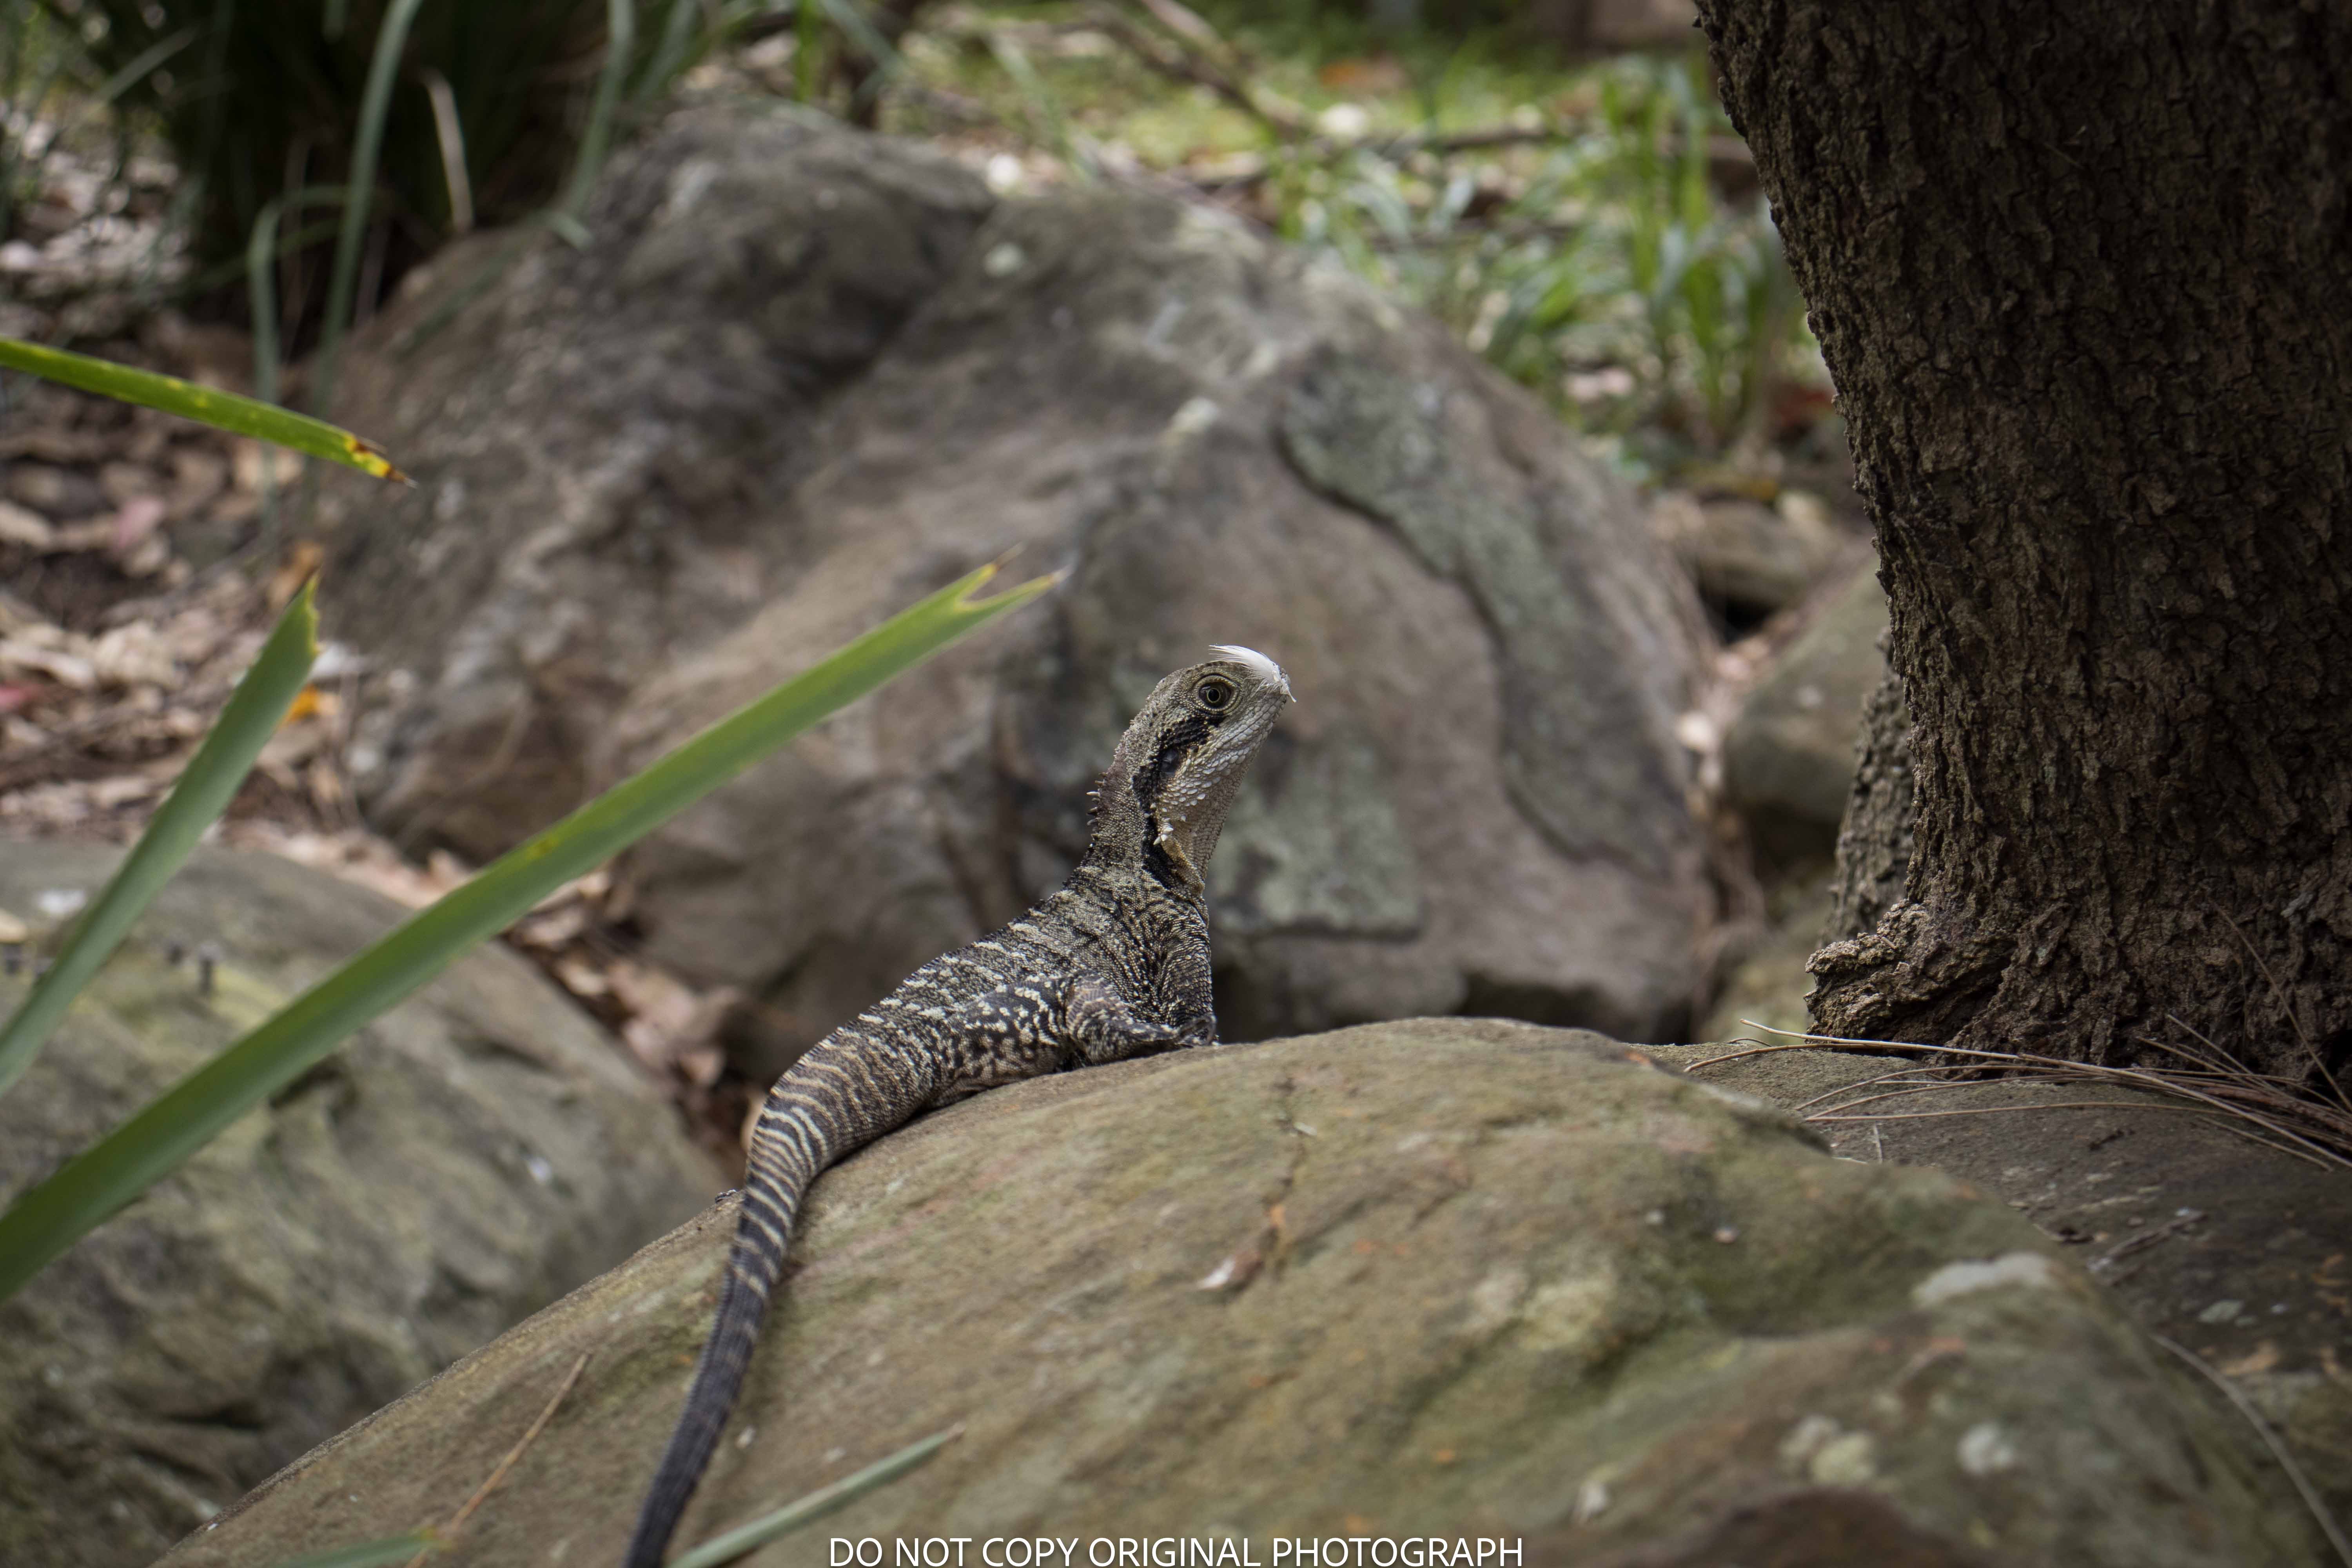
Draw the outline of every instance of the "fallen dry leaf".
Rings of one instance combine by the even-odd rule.
[[[0,499],[0,542],[19,544],[34,550],[46,552],[55,548],[55,529],[47,520],[33,510]]]
[[[20,637],[0,640],[0,671],[29,671],[47,676],[58,684],[78,689],[88,689],[97,686],[97,673],[88,659],[59,649],[41,647],[31,639]]]
[[[147,539],[163,522],[167,510],[166,502],[159,496],[148,493],[134,495],[122,501],[114,518],[110,547],[118,556],[126,555]]]
[[[269,472],[281,489],[300,476],[302,460],[299,456],[284,448],[251,438],[240,438],[233,445],[231,463],[235,484],[239,490],[259,492],[265,471]]]
[[[2247,1376],[2270,1371],[2278,1364],[2282,1355],[2275,1342],[2265,1341],[2254,1350],[2234,1361],[2217,1363],[2215,1370],[2231,1376]]]

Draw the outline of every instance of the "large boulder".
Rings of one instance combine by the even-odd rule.
[[[740,1407],[683,1529],[697,1540],[944,1428],[964,1433],[929,1465],[764,1552],[776,1564],[839,1562],[826,1538],[966,1537],[970,1563],[1005,1560],[990,1538],[1245,1537],[1264,1564],[1276,1537],[1480,1536],[1522,1542],[1527,1564],[2132,1568],[2318,1564],[2325,1548],[2231,1411],[2209,1405],[2085,1275],[2015,1213],[1934,1172],[1835,1160],[1785,1111],[1670,1072],[1599,1037],[1493,1021],[1438,1019],[1181,1054],[1019,1084],[919,1121],[822,1179]],[[726,1203],[281,1475],[166,1561],[173,1568],[230,1568],[444,1521],[489,1477],[584,1355],[585,1369],[467,1528],[453,1563],[612,1563],[679,1405],[735,1217]]]
[[[216,1140],[0,1305],[0,1562],[53,1568],[111,1568],[144,1563],[295,1456],[425,1378],[695,1211],[721,1180],[619,1047],[513,953],[493,949],[470,956]],[[373,894],[273,857],[200,850],[69,1014],[29,1073],[0,1099],[0,1204],[13,1198],[392,924],[402,911]],[[86,846],[0,843],[0,910],[35,928],[100,887],[116,853]],[[23,996],[26,977],[0,979],[0,1016]]]
[[[1710,900],[1673,722],[1685,706],[1701,627],[1693,597],[1632,503],[1532,400],[1424,321],[1221,216],[1135,190],[1087,186],[1005,204],[938,153],[767,112],[689,113],[614,168],[592,212],[593,247],[545,247],[483,289],[478,258],[461,252],[383,319],[352,361],[343,417],[389,445],[420,482],[412,498],[350,504],[325,583],[330,626],[380,660],[359,757],[368,810],[391,833],[488,855],[954,575],[1018,548],[1017,570],[1066,574],[1047,600],[889,688],[654,836],[631,858],[634,909],[656,959],[756,997],[738,1059],[763,1077],[928,957],[1011,917],[1060,879],[1083,844],[1083,795],[1141,695],[1213,641],[1259,646],[1284,663],[1300,700],[1259,761],[1213,868],[1221,1015],[1229,1037],[1462,1007],[1668,1037],[1686,1027]]]
[[[1721,1046],[1651,1047],[1655,1059],[1812,1116],[1837,1154],[1874,1164],[1931,1165],[2009,1205],[2075,1256],[2143,1327],[2165,1337],[2264,1419],[2336,1520],[2352,1519],[2352,1376],[2342,1353],[2352,1327],[2345,1239],[2352,1235],[2352,1187],[2339,1170],[2272,1138],[2282,1124],[2246,1106],[2236,1115],[2182,1115],[2206,1086],[2191,1078],[2161,1093],[2117,1081],[2042,1081],[1928,1074],[1880,1054],[1786,1048],[1760,1054],[1727,1053]]]

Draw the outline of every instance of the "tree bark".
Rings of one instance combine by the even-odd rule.
[[[2352,1036],[2352,7],[2293,0],[1926,0],[1849,6],[1805,0],[1699,0],[1727,106],[1750,143],[1836,383],[1892,607],[1890,662],[1908,695],[1916,823],[1906,895],[1866,933],[1815,955],[1814,1020],[1825,1033],[2038,1051],[2089,1061],[2168,1060],[2151,1043],[2209,1039],[2259,1069],[2310,1077],[2317,1056],[2341,1070]]]
[[[1908,710],[1901,680],[1889,668],[1866,700],[1859,730],[1854,778],[1837,840],[1831,910],[1820,940],[1822,946],[1835,945],[1871,931],[1904,896],[1913,847],[1916,805],[1911,769]]]

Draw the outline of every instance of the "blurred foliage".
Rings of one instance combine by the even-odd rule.
[[[74,52],[54,63],[87,92],[113,82],[120,123],[153,126],[179,167],[189,206],[186,229],[195,260],[236,269],[264,211],[297,193],[342,187],[362,142],[361,104],[386,13],[397,0],[1,0],[0,38],[45,20],[49,37],[71,41]],[[521,217],[555,198],[592,124],[607,32],[609,0],[423,0],[406,28],[384,110],[365,274],[379,286],[453,233]],[[663,87],[714,37],[729,8],[701,0],[635,0],[635,37],[623,99],[636,102]],[[285,291],[289,316],[316,324],[322,247],[333,222],[289,231],[285,248],[296,258]],[[39,102],[11,77],[10,103]]]
[[[565,882],[584,875],[804,731],[997,616],[1036,597],[1061,579],[1047,575],[984,597],[980,592],[998,570],[991,564],[964,576],[717,721],[498,859],[378,939],[42,1180],[20,1191],[0,1215],[0,1300],[236,1121],[316,1066],[353,1033],[517,920]],[[228,800],[316,658],[315,625],[307,591],[290,609],[173,794],[58,958],[58,981],[37,983],[0,1040],[0,1077],[22,1071],[97,964]]]
[[[1292,159],[1274,188],[1278,226],[1287,238],[1334,253],[1354,271],[1431,310],[1503,370],[1599,431],[1666,437],[1708,451],[1770,434],[1802,337],[1801,304],[1763,199],[1727,200],[1718,192],[1710,162],[1738,163],[1738,146],[1696,63],[1627,57],[1597,71],[1598,104],[1578,132],[1542,149],[1524,174],[1424,153],[1398,159],[1367,149],[1328,162]]]
[[[1268,52],[1319,54],[1328,58],[1355,54],[1374,46],[1483,38],[1540,46],[1557,14],[1580,13],[1585,7],[1572,0],[1198,0],[1192,8],[1228,33],[1244,33]]]
[[[104,79],[89,74],[75,28],[62,25],[37,0],[0,0],[0,239],[13,235],[19,208],[37,192],[45,158],[59,141],[60,125],[43,116],[65,89],[78,89],[74,130],[85,130],[91,112],[116,100],[132,78],[120,72]],[[125,127],[118,126],[110,151],[118,172],[131,155],[131,139]],[[167,40],[168,53],[177,53],[188,40]]]
[[[1827,415],[1827,384],[1752,171],[1696,54],[1580,60],[1538,40],[1583,11],[1565,0],[1203,0],[1195,10],[1164,0],[0,0],[0,69],[16,104],[41,101],[41,73],[113,103],[104,123],[158,125],[183,169],[202,282],[247,273],[270,353],[320,343],[329,370],[348,309],[320,336],[325,301],[352,301],[362,314],[408,263],[464,227],[538,216],[578,242],[577,205],[603,138],[701,60],[704,89],[788,95],[859,121],[1010,154],[1020,171],[1006,188],[1066,176],[1170,176],[1438,315],[1476,349],[1643,470],[1657,472],[1802,435]],[[367,137],[360,101],[386,12],[415,7],[390,78],[362,246],[342,185]],[[621,69],[604,73],[609,29],[634,19]]]
[[[1467,26],[1434,6],[1420,29],[1384,27],[1365,3],[1203,4],[1204,27],[1188,36],[1164,24],[1149,0],[957,7],[929,13],[904,42],[909,79],[893,92],[892,128],[987,141],[1011,134],[1024,155],[1087,172],[1128,166],[1174,178],[1440,317],[1477,351],[1648,476],[1806,437],[1828,416],[1828,384],[1747,152],[1717,101],[1703,56],[1629,54],[1592,63],[1528,43],[1523,6],[1494,5],[1499,26]]]

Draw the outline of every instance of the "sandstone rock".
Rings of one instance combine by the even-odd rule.
[[[1759,849],[1769,859],[1790,862],[1831,856],[1854,776],[1856,733],[1866,699],[1878,684],[1885,664],[1877,641],[1886,624],[1886,602],[1874,566],[1865,566],[1782,653],[1772,668],[1748,696],[1725,741],[1726,795],[1746,820]]]
[[[1881,1100],[1891,1069],[1916,1083],[1923,1075],[1883,1055],[1801,1049],[1774,1051],[1699,1069],[1706,1080],[1838,1119],[1818,1124],[1837,1153],[1875,1164],[1930,1165],[2012,1205],[2074,1255],[2138,1323],[2182,1346],[2263,1414],[2338,1520],[2352,1517],[2352,1384],[2341,1357],[2347,1327],[2343,1237],[2352,1235],[2352,1189],[2339,1171],[2233,1131],[2227,1121],[2182,1113],[2182,1100],[2113,1085],[1969,1079]],[[1721,1046],[1650,1047],[1658,1060],[1682,1066],[1723,1054]]]
[[[887,1140],[822,1180],[738,1418],[686,1523],[697,1540],[947,1426],[965,1430],[931,1465],[762,1552],[768,1563],[825,1563],[828,1537],[1248,1537],[1261,1564],[1275,1536],[1476,1534],[1523,1539],[1528,1564],[2000,1564],[2078,1568],[2318,1563],[2319,1540],[2263,1475],[2257,1443],[2230,1414],[2208,1409],[2082,1272],[2014,1213],[1933,1172],[1833,1160],[1785,1112],[1653,1068],[1611,1042],[1492,1021],[1434,1020],[1188,1053],[1029,1082],[966,1102]],[[166,1561],[173,1568],[229,1568],[444,1520],[491,1471],[583,1352],[589,1366],[449,1561],[606,1563],[615,1554],[682,1395],[734,1215],[725,1204],[288,1470]]]
[[[1726,978],[1696,1037],[1708,1042],[1757,1034],[1748,1024],[1802,1033],[1809,1027],[1806,999],[1813,984],[1806,963],[1822,942],[1822,932],[1832,906],[1827,875],[1817,860],[1801,868],[1770,889],[1767,899],[1768,922]]]
[[[288,1460],[469,1351],[702,1205],[721,1178],[604,1034],[515,955],[493,949],[467,959],[205,1149],[0,1306],[0,1562],[62,1568],[142,1563]],[[400,910],[375,896],[270,856],[201,851],[163,895],[22,1080],[0,1100],[0,1202],[12,1198],[390,925]],[[86,847],[0,843],[0,906],[37,921],[44,893],[96,892],[116,855]],[[169,947],[220,949],[213,993],[200,993],[194,962],[169,963]],[[0,978],[0,1013],[15,1005],[26,983]]]
[[[1702,500],[1683,492],[1667,492],[1652,504],[1651,526],[1691,574],[1703,603],[1732,626],[1750,626],[1801,600],[1821,578],[1852,552],[1852,542],[1808,508],[1791,507],[1791,516],[1755,500],[1729,496]]]
[[[1050,599],[886,689],[661,831],[632,856],[636,915],[663,963],[758,998],[738,1059],[762,1079],[927,958],[1012,916],[1061,879],[1083,843],[1083,795],[1141,693],[1213,641],[1259,646],[1283,662],[1301,700],[1259,762],[1213,866],[1221,1016],[1229,1037],[1462,1007],[1664,1037],[1685,1028],[1709,898],[1675,735],[1702,632],[1693,599],[1628,500],[1533,402],[1426,321],[1213,214],[1127,189],[1081,188],[995,206],[978,181],[930,151],[772,115],[709,112],[681,118],[615,168],[592,215],[596,247],[541,250],[407,358],[392,351],[473,276],[462,257],[386,319],[353,363],[345,416],[398,450],[421,489],[348,512],[326,591],[329,625],[405,676],[377,683],[364,757],[368,809],[392,832],[488,854],[962,571],[1021,547],[1019,570],[1068,573]]]

